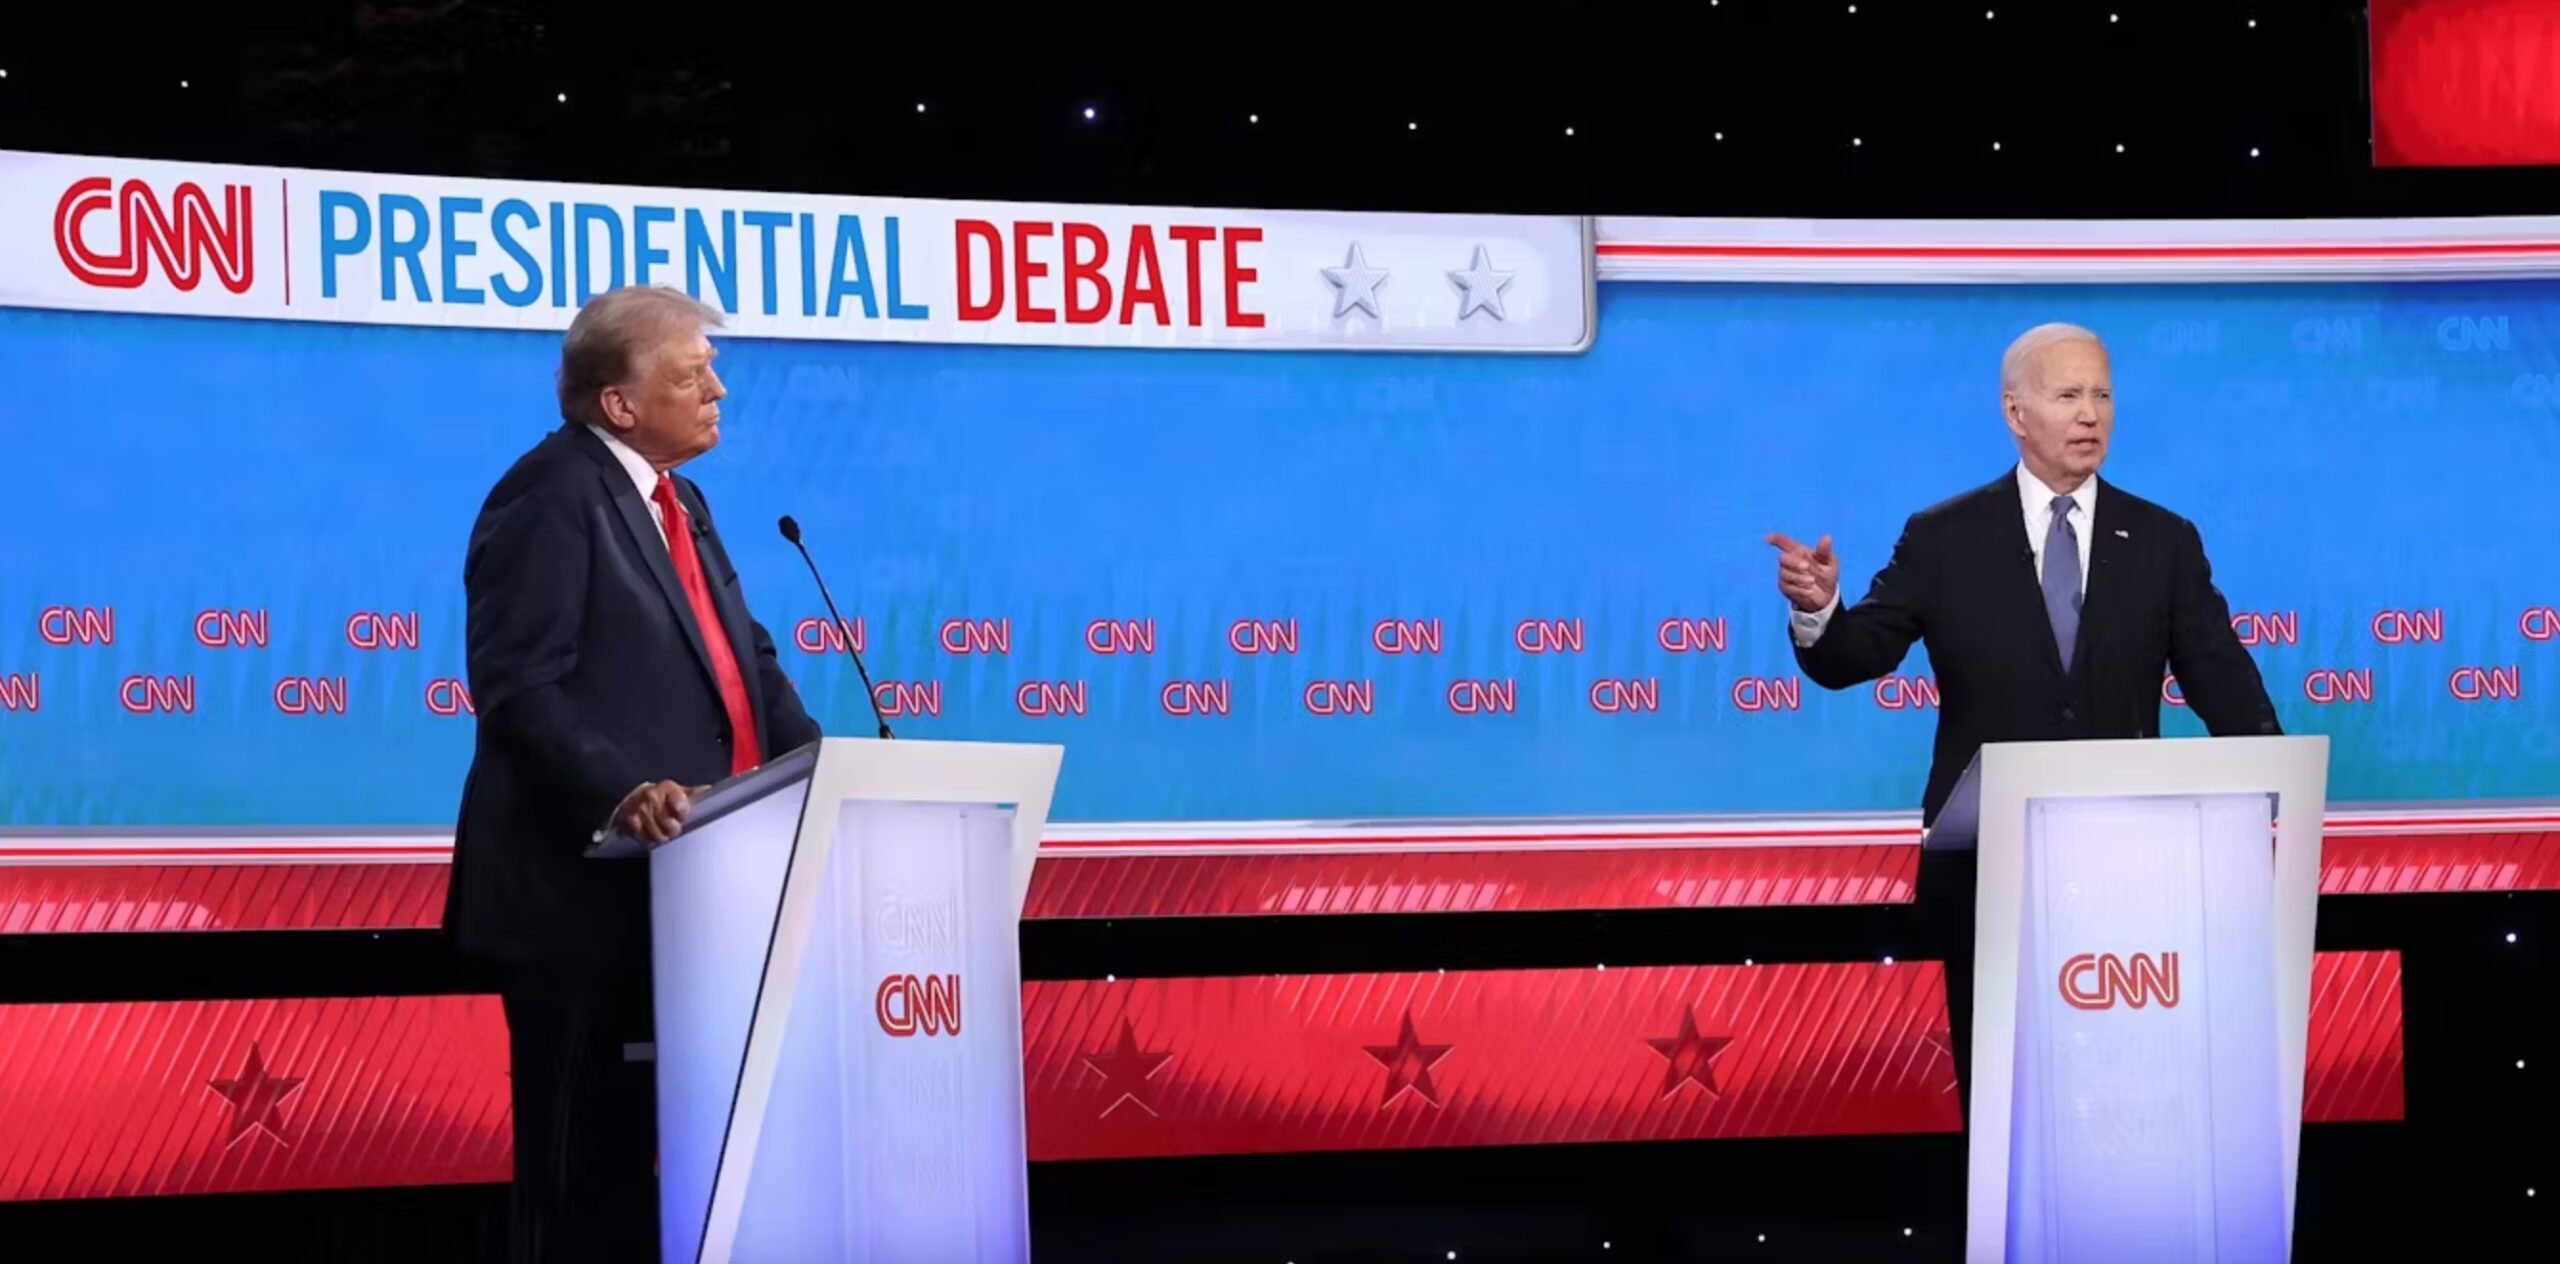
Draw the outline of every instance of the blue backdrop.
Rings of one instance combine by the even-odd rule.
[[[2107,477],[2197,519],[2234,610],[2261,614],[2259,660],[2289,728],[2333,736],[2332,799],[2516,797],[2560,790],[2560,713],[2550,701],[2560,570],[2548,543],[2560,446],[2560,284],[2501,283],[2310,286],[1909,287],[1605,286],[1597,345],[1583,358],[1124,352],[726,341],[726,440],[695,467],[760,615],[831,733],[869,728],[845,659],[792,646],[817,600],[772,520],[796,513],[867,636],[875,676],[941,688],[939,713],[902,720],[907,736],[1061,741],[1069,747],[1057,817],[1120,819],[1891,808],[1916,802],[1933,712],[1887,709],[1869,689],[1788,699],[1792,671],[1765,533],[1834,534],[1856,593],[1911,510],[2000,474],[2013,455],[1995,408],[1998,353],[2020,328],[2057,317],[2094,326],[2114,345],[2120,421]],[[451,820],[471,724],[428,705],[462,669],[460,554],[481,494],[549,426],[555,336],[0,310],[0,428],[17,463],[0,555],[0,806],[10,824],[435,824]],[[210,648],[198,636],[202,611],[265,612],[265,645]],[[1154,620],[1154,654],[1097,655],[1085,629],[1096,619]],[[1237,619],[1297,620],[1298,654],[1243,655],[1230,640]],[[1442,653],[1383,654],[1371,627],[1382,618],[1440,621]],[[1161,694],[1167,681],[1226,682],[1231,715],[1170,716]],[[416,615],[416,649],[352,646],[350,615]],[[1530,654],[1515,635],[1521,619],[1581,620],[1583,652]],[[1512,681],[1516,712],[1458,715],[1447,691],[1455,680]],[[949,618],[1008,620],[1009,654],[950,653]],[[1308,683],[1367,681],[1373,714],[1311,714]],[[1657,634],[1664,619],[1722,620],[1723,650],[1677,654]],[[1594,680],[1653,681],[1659,709],[1604,714],[1591,697]],[[1024,683],[1084,683],[1082,716],[1024,715]]]

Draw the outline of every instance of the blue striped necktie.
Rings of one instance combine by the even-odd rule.
[[[2041,585],[2044,602],[2064,672],[2070,672],[2082,606],[2081,567],[2076,533],[2070,521],[2077,504],[2070,496],[2057,496],[2052,500],[2050,525],[2045,542]]]

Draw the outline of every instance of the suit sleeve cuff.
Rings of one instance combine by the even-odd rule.
[[[1809,612],[1791,609],[1789,617],[1790,636],[1797,648],[1809,648],[1819,640],[1831,619],[1840,608],[1840,601],[1836,593],[1832,603],[1821,611]]]
[[[600,844],[615,833],[618,827],[614,815],[622,800],[629,797],[630,791],[626,791],[618,797],[613,805],[606,807],[604,818],[591,835],[590,845]],[[649,783],[644,782],[632,787],[635,790]]]

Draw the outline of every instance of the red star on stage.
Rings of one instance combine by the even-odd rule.
[[[1381,1107],[1393,1104],[1406,1091],[1414,1092],[1436,1107],[1442,1102],[1431,1074],[1431,1069],[1453,1049],[1453,1045],[1427,1045],[1419,1041],[1409,1007],[1403,1016],[1398,1042],[1391,1046],[1364,1046],[1369,1055],[1387,1068],[1388,1076]]]
[[[1942,1027],[1922,1032],[1922,1040],[1933,1049],[1946,1055],[1951,1065],[1956,1061],[1950,1032]],[[1959,1086],[1958,1076],[1951,1073],[1941,1093],[1955,1092]]]
[[[1647,1038],[1645,1042],[1668,1062],[1660,1097],[1667,1099],[1686,1083],[1695,1082],[1708,1094],[1720,1098],[1721,1091],[1715,1082],[1712,1063],[1733,1042],[1730,1036],[1702,1036],[1697,1029],[1693,1011],[1685,1006],[1681,1009],[1679,1032],[1670,1038]]]
[[[1124,1017],[1119,1035],[1114,1047],[1101,1053],[1080,1055],[1085,1064],[1106,1078],[1106,1091],[1115,1090],[1098,1117],[1106,1117],[1123,1102],[1131,1103],[1152,1116],[1159,1114],[1141,1095],[1149,1080],[1171,1057],[1170,1051],[1142,1051],[1136,1040],[1131,1022]]]
[[[282,1101],[304,1084],[304,1077],[273,1076],[268,1073],[257,1044],[253,1042],[241,1074],[237,1078],[211,1080],[208,1086],[232,1104],[233,1110],[225,1146],[236,1143],[252,1131],[263,1130],[281,1144],[291,1145],[282,1132]]]

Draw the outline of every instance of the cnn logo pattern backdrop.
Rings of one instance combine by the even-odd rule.
[[[2505,282],[2237,286],[1603,286],[1596,344],[1580,357],[1164,351],[728,340],[725,442],[693,468],[788,667],[831,732],[865,732],[868,712],[844,648],[860,645],[902,734],[1068,744],[1056,815],[1081,820],[1904,808],[1915,802],[1938,694],[1922,655],[1873,687],[1826,695],[1795,674],[1764,533],[1835,536],[1854,597],[1912,510],[1996,476],[2013,458],[1995,409],[1999,351],[2020,328],[2051,318],[2090,324],[2113,344],[2120,416],[2109,478],[2192,516],[2289,729],[2330,734],[2338,800],[2522,796],[2560,791],[2560,570],[2538,550],[2560,461],[2560,283]],[[9,428],[28,467],[0,548],[0,801],[12,823],[425,824],[449,820],[471,740],[459,563],[477,501],[508,461],[549,427],[556,335],[0,310]],[[831,570],[847,621],[831,624],[772,522],[795,513]],[[2169,732],[2200,732],[2166,679]]]

